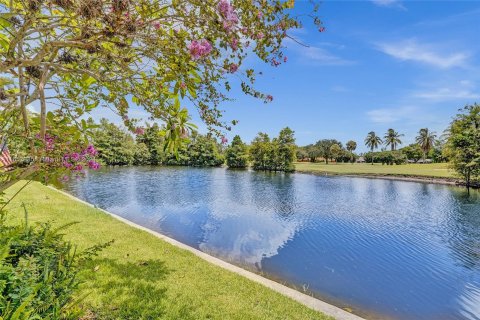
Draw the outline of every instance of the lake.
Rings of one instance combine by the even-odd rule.
[[[344,308],[351,308],[353,312],[370,319],[480,319],[480,192],[474,191],[469,194],[462,188],[433,184],[354,177],[328,177],[305,174],[275,174],[214,168],[210,169],[175,167],[131,167],[106,169],[89,173],[86,178],[70,182],[66,187],[67,191],[102,208],[210,254],[248,269]]]

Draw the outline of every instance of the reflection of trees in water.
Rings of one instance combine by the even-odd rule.
[[[452,251],[452,253],[458,263],[464,267],[473,270],[480,269],[480,192],[476,191],[470,193],[465,189],[451,191],[455,199],[452,205],[458,207],[448,211],[450,215],[448,221],[450,231],[448,234],[447,244]]]
[[[272,211],[280,218],[285,219],[295,214],[296,201],[295,192],[294,179],[292,175],[287,173],[273,172],[255,172],[250,175],[250,185],[255,186],[255,187],[252,193],[252,201],[258,211]]]

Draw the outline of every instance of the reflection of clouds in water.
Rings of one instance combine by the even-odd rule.
[[[459,303],[463,308],[459,311],[465,319],[476,320],[480,319],[480,288],[472,284],[465,284],[465,290],[462,295],[458,299]]]
[[[276,255],[278,251],[287,241],[293,237],[301,222],[294,219],[287,221],[281,217],[287,211],[291,211],[295,203],[288,195],[292,193],[293,185],[289,183],[281,185],[277,189],[272,189],[272,178],[274,182],[286,180],[281,173],[272,176],[262,175],[252,175],[258,184],[254,184],[248,179],[239,179],[238,173],[226,171],[216,171],[214,182],[210,186],[210,194],[218,195],[209,204],[209,215],[208,220],[203,227],[204,234],[203,241],[198,245],[202,251],[209,252],[228,260],[253,265],[260,267],[262,259]],[[287,210],[283,204],[286,201],[292,203]],[[259,184],[264,186],[259,188]]]
[[[241,217],[228,215],[222,218],[217,214],[214,222],[209,221],[205,229],[204,240],[199,246],[202,251],[209,252],[213,252],[223,258],[233,261],[261,266],[261,261],[263,258],[270,257],[277,254],[279,249],[290,239],[294,236],[297,226],[296,222],[288,223],[281,223],[273,214],[257,216],[246,211]],[[221,225],[221,228],[215,228],[210,226],[213,225]]]

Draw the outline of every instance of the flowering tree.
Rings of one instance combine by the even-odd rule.
[[[282,51],[282,43],[291,29],[302,27],[298,19],[290,14],[295,1],[263,0],[139,0],[0,0],[0,94],[2,122],[23,122],[22,136],[28,141],[33,159],[39,159],[46,154],[50,140],[65,140],[67,136],[64,132],[52,133],[66,128],[73,130],[63,144],[83,150],[88,147],[86,136],[91,126],[81,117],[98,107],[107,107],[121,116],[126,126],[133,131],[137,130],[135,119],[129,118],[129,106],[138,105],[150,114],[152,120],[162,120],[165,124],[164,136],[171,151],[187,140],[194,125],[190,123],[188,111],[181,105],[187,100],[193,105],[209,128],[218,134],[236,124],[221,121],[220,103],[227,99],[227,93],[231,88],[229,80],[232,73],[239,78],[243,92],[268,102],[274,97],[255,90],[254,84],[257,73],[252,69],[241,70],[242,61],[249,55],[253,54],[276,67],[287,60]],[[27,106],[36,103],[40,108],[38,122],[33,126]],[[309,15],[322,32],[321,22],[312,14],[318,8],[314,5]],[[2,130],[4,134],[11,126],[6,125]]]

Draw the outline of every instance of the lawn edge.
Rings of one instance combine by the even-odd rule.
[[[348,312],[340,308],[318,299],[307,295],[269,279],[263,277],[259,275],[219,259],[199,250],[189,246],[174,239],[130,221],[113,213],[97,207],[64,191],[58,189],[52,186],[46,186],[49,188],[62,194],[71,199],[98,210],[126,224],[131,227],[144,231],[174,246],[192,253],[196,256],[212,264],[251,280],[306,306],[325,315],[333,317],[338,320],[365,320],[364,318]]]

